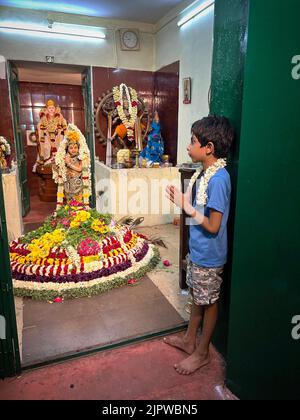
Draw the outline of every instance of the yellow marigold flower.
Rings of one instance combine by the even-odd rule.
[[[99,232],[101,232],[102,228],[104,224],[102,221],[98,220],[94,220],[91,225],[91,227],[94,231]]]
[[[66,135],[67,139],[73,142],[79,142],[80,138],[79,134],[73,131],[68,130],[66,133]]]
[[[97,255],[95,256],[87,256],[83,257],[84,264],[85,263],[89,263],[97,261],[101,260],[100,259]]]
[[[80,221],[75,221],[75,220],[71,222],[70,225],[71,228],[79,227],[80,225]]]
[[[28,249],[32,252],[27,255],[27,261],[34,261],[37,259],[45,259],[49,255],[50,249],[58,245],[60,245],[65,238],[65,231],[62,229],[57,229],[51,233],[44,234],[41,238],[33,240],[31,244],[28,245]]]

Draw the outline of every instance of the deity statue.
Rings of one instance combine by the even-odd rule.
[[[73,201],[83,204],[85,207],[89,207],[89,198],[91,194],[90,158],[90,153],[85,139],[82,133],[75,125],[69,124],[63,140],[60,145],[55,160],[55,166],[53,166],[53,179],[58,184],[57,199],[57,208],[58,208]]]
[[[51,99],[46,102],[46,107],[40,111],[40,121],[37,127],[37,146],[38,152],[37,161],[33,168],[33,172],[36,172],[37,166],[50,166],[54,163],[56,154],[64,135],[64,133],[67,128],[67,123],[61,112],[60,107]]]
[[[138,154],[143,148],[143,141],[146,135],[150,125],[149,117],[147,108],[143,100],[138,95],[135,89],[128,87],[124,83],[113,88],[112,92],[103,95],[103,97],[98,99],[99,102],[96,105],[95,117],[96,125],[96,135],[100,138],[100,142],[107,145],[106,164],[110,165],[112,161],[117,155],[118,151],[122,149],[127,149]],[[103,119],[103,114],[107,119],[107,135],[104,134],[105,121]]]
[[[151,125],[151,129],[148,138],[147,144],[143,151],[140,154],[140,158],[145,159],[148,167],[153,165],[162,162],[162,157],[164,153],[164,142],[161,135],[161,128],[159,116],[157,111],[155,111],[154,118]]]

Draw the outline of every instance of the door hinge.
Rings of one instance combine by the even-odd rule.
[[[6,320],[4,316],[0,315],[0,339],[5,340],[6,340]]]

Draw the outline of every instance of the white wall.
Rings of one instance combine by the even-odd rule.
[[[103,26],[110,29],[106,30],[107,39],[96,45],[83,42],[55,41],[44,38],[36,38],[25,36],[11,35],[0,33],[0,54],[9,59],[29,61],[45,62],[45,55],[54,55],[56,63],[80,65],[87,65],[153,71],[179,60],[180,64],[179,130],[178,149],[178,164],[189,160],[186,152],[186,148],[190,138],[190,129],[193,122],[208,114],[208,94],[211,78],[212,53],[213,49],[213,24],[214,16],[213,7],[201,14],[179,29],[177,25],[182,9],[190,4],[190,0],[185,0],[180,7],[173,10],[156,25],[133,22],[112,20],[59,13],[53,13],[0,7],[0,19],[36,22],[46,22],[48,18],[61,22]],[[115,37],[116,30],[125,27],[138,28],[141,32],[141,50],[137,52],[121,52],[118,36]],[[192,105],[183,105],[182,78],[192,77]]]
[[[45,62],[45,55],[51,55],[55,57],[55,62],[67,64],[100,66],[105,67],[118,67],[128,69],[154,71],[154,25],[127,21],[123,20],[113,20],[60,13],[56,13],[3,7],[0,7],[0,20],[37,23],[41,24],[46,23],[48,18],[58,22],[93,25],[104,27],[107,38],[96,43],[92,42],[84,41],[55,40],[27,35],[7,34],[0,32],[0,54],[9,59],[29,61]],[[121,28],[138,28],[141,32],[141,47],[140,51],[121,51],[118,32],[115,32]]]
[[[158,31],[156,36],[155,61],[155,69],[157,70],[176,61],[180,61],[179,132],[178,141],[178,163],[190,161],[186,151],[190,138],[191,123],[207,115],[209,111],[208,100],[208,94],[211,81],[211,68],[212,64],[214,9],[212,6],[209,10],[202,13],[182,27],[178,28],[177,23],[181,17],[176,17],[167,24],[162,21],[159,26],[163,27]],[[192,81],[192,103],[189,105],[183,104],[183,98],[182,79],[186,77],[191,77]]]

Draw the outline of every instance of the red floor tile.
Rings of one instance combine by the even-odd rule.
[[[216,390],[216,386],[224,384],[224,366],[221,358],[213,348],[212,351],[212,363],[190,376],[180,376],[172,366],[185,358],[184,353],[163,343],[161,339],[156,339],[90,356],[32,371],[27,371],[17,378],[10,378],[0,382],[0,399],[15,399],[56,400],[60,399],[73,400],[83,400],[87,399],[98,400],[157,400],[161,399],[176,400],[211,400],[224,399]]]
[[[40,223],[42,224],[47,217],[51,215],[54,211],[56,206],[56,203],[49,203],[40,201],[39,197],[36,195],[32,195],[34,196],[30,196],[30,210],[29,212],[23,219],[24,224],[33,223]]]

